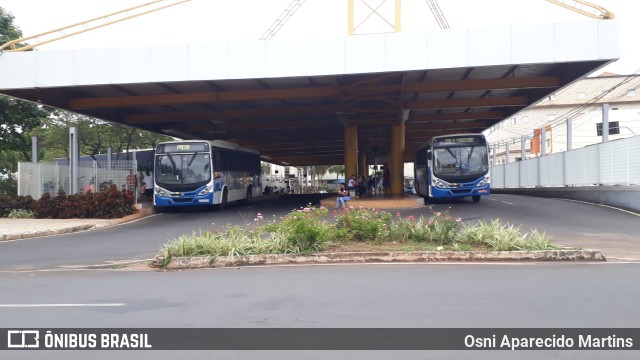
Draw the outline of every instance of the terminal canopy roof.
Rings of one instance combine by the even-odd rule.
[[[37,102],[119,123],[186,139],[226,140],[259,150],[265,159],[276,163],[296,165],[337,164],[344,162],[344,124],[351,123],[358,125],[358,148],[373,163],[375,157],[387,156],[391,148],[391,124],[406,122],[404,161],[412,161],[414,150],[433,136],[454,133],[478,133],[617,58],[616,27],[604,22],[592,22],[564,27],[552,25],[531,26],[527,28],[485,29],[417,34],[372,35],[332,40],[289,42],[258,42],[252,44],[183,45],[120,49],[102,49],[0,54],[0,93]],[[594,34],[593,41],[575,41],[575,31]]]

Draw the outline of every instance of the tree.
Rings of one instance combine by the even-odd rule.
[[[42,122],[49,114],[44,108],[32,103],[0,95],[0,149],[17,151],[27,160],[31,160],[31,143],[30,132],[35,129],[41,126]]]
[[[41,127],[32,131],[31,134],[41,138],[40,145],[44,151],[43,160],[52,160],[56,158],[69,157],[69,127],[76,127],[78,131],[78,141],[81,155],[89,155],[96,161],[96,154],[104,154],[110,146],[115,154],[125,150],[154,148],[160,142],[173,140],[172,138],[164,135],[151,133],[147,131],[110,123],[91,117],[71,112],[60,110],[54,110],[49,118],[45,119]]]
[[[343,165],[332,165],[326,170],[331,174],[336,174],[336,179],[338,179],[339,175],[344,174],[345,174],[345,166]]]
[[[13,22],[15,18],[10,12],[8,12],[1,7],[0,8],[0,45],[12,40],[18,39],[22,37],[22,32]]]

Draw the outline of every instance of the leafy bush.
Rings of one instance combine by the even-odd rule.
[[[498,251],[531,250],[538,250],[555,249],[556,247],[550,244],[550,239],[548,235],[534,230],[528,233],[523,233],[520,227],[504,223],[499,218],[489,223],[481,221],[474,225],[468,226],[464,226],[456,240],[461,244],[466,244],[476,247],[484,247]]]
[[[134,198],[132,191],[126,190],[118,190],[117,186],[113,185],[103,191],[95,193],[67,195],[63,192],[60,192],[54,197],[46,193],[32,205],[32,209],[38,218],[58,218],[62,219],[75,218],[119,218],[134,213],[135,209],[133,208]]]
[[[405,241],[430,242],[440,245],[449,245],[453,244],[457,234],[461,219],[454,219],[446,212],[437,212],[431,218],[427,219],[423,217],[416,219],[412,216],[401,218],[399,212],[397,215],[397,220],[390,225],[388,233],[388,240],[407,242]]]
[[[314,208],[310,205],[299,210],[294,210],[283,218],[281,222],[274,222],[266,226],[266,230],[271,233],[285,238],[289,246],[297,253],[313,252],[322,249],[327,241],[332,239],[335,233],[332,226],[325,219],[328,211],[325,207]]]
[[[26,210],[30,210],[34,201],[30,196],[20,196],[4,194],[0,193],[0,217],[6,217],[10,214],[12,210],[18,210],[22,209]]]
[[[378,241],[384,238],[389,224],[392,218],[391,214],[373,209],[351,209],[345,208],[341,213],[334,211],[337,222],[337,228],[340,232],[341,240],[346,241]]]
[[[31,218],[35,218],[34,214],[31,210],[25,209],[14,209],[8,214],[8,218],[20,219]]]

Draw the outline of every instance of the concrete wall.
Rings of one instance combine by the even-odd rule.
[[[545,188],[501,189],[492,189],[492,193],[499,194],[509,194],[524,195],[544,197],[570,199],[602,204],[624,208],[636,211],[640,211],[640,186],[594,186],[590,187],[563,187]]]

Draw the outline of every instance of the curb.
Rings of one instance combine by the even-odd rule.
[[[1,235],[0,241],[4,241],[24,239],[48,236],[65,234],[93,229],[100,229],[129,222],[140,219],[147,216],[153,215],[156,210],[152,207],[139,208],[136,213],[121,218],[113,219],[93,219],[96,220],[107,220],[99,223],[80,225],[52,230],[38,230],[31,232],[26,232],[18,234]]]
[[[556,250],[534,251],[493,251],[489,252],[475,251],[438,251],[394,252],[367,253],[359,252],[332,253],[309,255],[285,254],[256,255],[231,257],[176,257],[172,258],[166,269],[170,270],[183,269],[214,268],[244,266],[270,265],[311,264],[369,263],[392,263],[413,262],[417,263],[440,262],[532,262],[555,261],[606,261],[605,256],[598,250]],[[161,266],[163,258],[154,259],[154,266]]]

